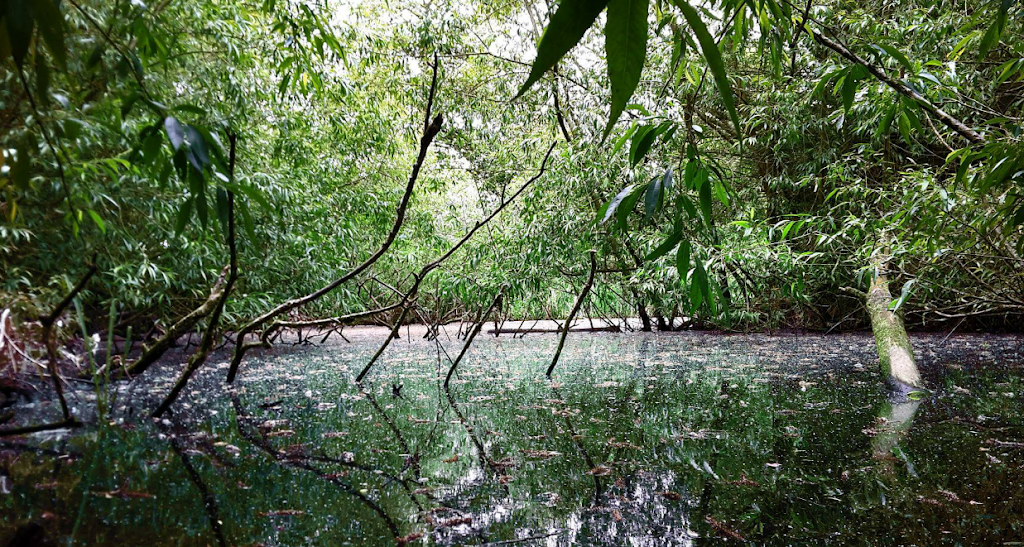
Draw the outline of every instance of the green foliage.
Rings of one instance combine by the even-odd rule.
[[[608,75],[611,86],[611,112],[604,132],[605,138],[609,134],[632,96],[640,80],[644,62],[646,57],[648,0],[611,0],[608,4],[607,23],[605,28]]]
[[[913,287],[898,304],[910,322],[952,321],[979,311],[1009,324],[1020,311],[1020,256],[1024,248],[1024,169],[1019,115],[1024,64],[1018,4],[936,5],[927,2],[825,3],[813,6],[811,22],[785,2],[563,1],[554,6],[508,2],[397,5],[371,0],[343,8],[295,1],[162,3],[11,1],[4,4],[0,36],[2,133],[0,137],[0,296],[26,320],[58,301],[92,253],[99,253],[100,273],[82,296],[85,317],[101,331],[113,300],[119,303],[116,329],[147,333],[153,319],[172,322],[203,299],[227,258],[223,242],[226,191],[237,197],[241,278],[224,320],[232,327],[273,305],[320,288],[373,252],[389,229],[418,147],[434,54],[441,64],[434,112],[445,115],[445,127],[426,161],[399,239],[368,275],[297,311],[303,316],[328,316],[378,307],[408,285],[408,274],[440,255],[534,174],[553,134],[565,138],[544,175],[423,285],[417,320],[455,319],[486,306],[496,287],[509,286],[504,313],[518,317],[562,317],[572,305],[589,248],[597,247],[601,271],[584,314],[636,315],[638,303],[654,315],[684,317],[693,324],[742,328],[767,326],[856,327],[860,303],[839,290],[862,285],[864,265],[883,233],[892,236],[896,285]],[[985,143],[968,143],[920,99],[984,135]],[[228,134],[239,135],[237,177],[228,180],[223,142]],[[809,30],[840,41],[872,69],[820,44]],[[878,71],[920,94],[916,99],[879,80]],[[526,93],[544,79],[544,93]]]

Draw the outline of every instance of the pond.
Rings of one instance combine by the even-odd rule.
[[[445,394],[440,381],[462,344],[451,331],[437,343],[403,332],[371,375],[363,394],[351,381],[381,342],[375,333],[320,345],[285,345],[248,359],[232,392],[222,384],[227,360],[222,354],[197,376],[171,414],[157,423],[142,417],[168,389],[177,367],[165,364],[159,373],[122,387],[103,428],[37,434],[0,443],[0,541],[33,541],[40,545],[634,545],[1020,545],[1024,538],[1024,357],[1018,337],[917,335],[913,341],[933,392],[917,400],[888,402],[869,335],[572,334],[551,382],[542,376],[558,340],[552,335],[478,337]],[[79,390],[71,399],[82,413],[92,392]]]

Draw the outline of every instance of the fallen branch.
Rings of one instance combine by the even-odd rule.
[[[48,355],[47,369],[52,378],[59,401],[65,422],[74,422],[70,414],[64,394],[57,367],[58,362],[56,346],[56,341],[52,334],[53,325],[65,309],[82,290],[97,270],[96,261],[95,253],[86,273],[80,280],[47,316],[41,318],[40,322],[42,326],[41,336]]]
[[[279,329],[285,328],[326,327],[334,327],[351,323],[375,315],[396,309],[401,306],[399,302],[391,305],[370,310],[346,315],[306,321],[276,321],[269,326],[261,335],[260,343],[253,343],[257,346],[270,347],[269,336]]]
[[[476,325],[468,334],[462,349],[460,353],[452,363],[446,375],[443,385],[445,390],[448,391],[450,381],[458,365],[466,354],[474,339],[479,333],[483,325],[492,312],[501,302],[503,295],[503,291],[499,291],[489,307],[484,311]]]
[[[39,424],[17,428],[0,430],[0,437],[24,435],[37,432],[44,431],[68,428],[74,428],[82,426],[82,423],[71,416],[63,421],[45,424]]]
[[[513,329],[504,328],[500,329],[488,329],[486,334],[494,334],[498,335],[503,334],[519,334],[524,336],[527,334],[555,334],[563,332],[566,329],[560,328],[543,328],[521,329]],[[617,325],[609,325],[602,327],[592,327],[570,328],[571,332],[584,333],[609,332],[622,332],[622,328]]]
[[[245,336],[275,317],[316,300],[366,270],[385,254],[396,238],[403,224],[413,191],[429,147],[441,128],[444,118],[440,115],[430,119],[437,83],[438,62],[435,55],[432,80],[427,101],[423,132],[420,141],[420,147],[403,195],[399,203],[394,223],[390,231],[377,251],[356,267],[319,290],[296,299],[289,300],[266,312],[245,325],[238,333],[235,351],[228,371],[227,382],[232,383],[236,377],[238,369],[246,351],[254,346],[244,344]]]
[[[498,207],[482,220],[476,222],[470,230],[444,254],[422,268],[418,274],[414,274],[414,283],[407,293],[403,296],[399,305],[403,306],[403,311],[394,325],[391,335],[384,342],[381,347],[362,370],[356,378],[356,384],[361,383],[370,370],[393,339],[406,316],[412,301],[418,293],[418,289],[423,281],[430,272],[437,268],[463,245],[472,238],[475,233],[493,219],[529,187],[545,173],[549,159],[557,143],[555,140],[547,150],[538,173],[526,181],[512,196],[500,203]]]

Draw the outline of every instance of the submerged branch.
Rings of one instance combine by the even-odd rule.
[[[238,276],[237,259],[237,251],[235,237],[234,192],[228,191],[227,196],[228,222],[227,244],[229,248],[230,260],[227,280],[211,315],[199,348],[189,361],[187,366],[170,392],[159,406],[152,412],[152,417],[158,417],[168,410],[185,386],[195,371],[204,364],[213,346],[218,330],[218,325],[228,297]],[[237,135],[233,133],[229,135],[230,145],[230,156],[228,170],[229,179],[233,181],[235,164]]]
[[[503,291],[500,290],[490,305],[483,313],[480,317],[477,323],[467,336],[461,352],[452,363],[446,375],[443,385],[446,392],[449,388],[450,381],[458,365],[466,354],[474,339],[478,335],[487,319],[493,311],[500,303],[503,297]]]
[[[596,251],[592,249],[589,253],[591,267],[587,280],[578,296],[562,331],[556,351],[546,372],[546,376],[550,378],[557,364],[564,346],[569,330],[570,325],[581,308],[592,287],[597,268],[596,255]]]
[[[47,369],[52,378],[59,401],[64,419],[64,423],[70,423],[75,421],[71,416],[62,387],[57,366],[58,362],[55,339],[52,332],[53,326],[62,313],[73,300],[84,288],[88,282],[97,271],[96,258],[95,253],[87,271],[79,281],[55,307],[48,315],[39,319],[42,326],[41,336],[48,355]]]

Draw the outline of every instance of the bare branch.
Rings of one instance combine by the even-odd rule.
[[[592,287],[597,268],[596,255],[596,251],[591,249],[589,253],[591,266],[588,278],[577,298],[572,310],[564,325],[555,354],[546,372],[546,376],[550,378],[563,350],[564,344],[569,331],[569,327],[582,306]]]
[[[299,298],[286,301],[256,318],[246,325],[238,332],[235,349],[226,381],[232,383],[246,351],[254,346],[244,343],[246,335],[254,331],[271,319],[317,299],[363,272],[384,255],[393,243],[402,227],[410,200],[429,147],[441,128],[444,118],[438,114],[431,123],[424,123],[424,129],[417,158],[414,164],[403,195],[399,204],[393,225],[389,233],[377,251],[360,264],[331,283],[316,291]],[[426,109],[428,120],[432,109],[437,83],[438,63],[435,63]]]

